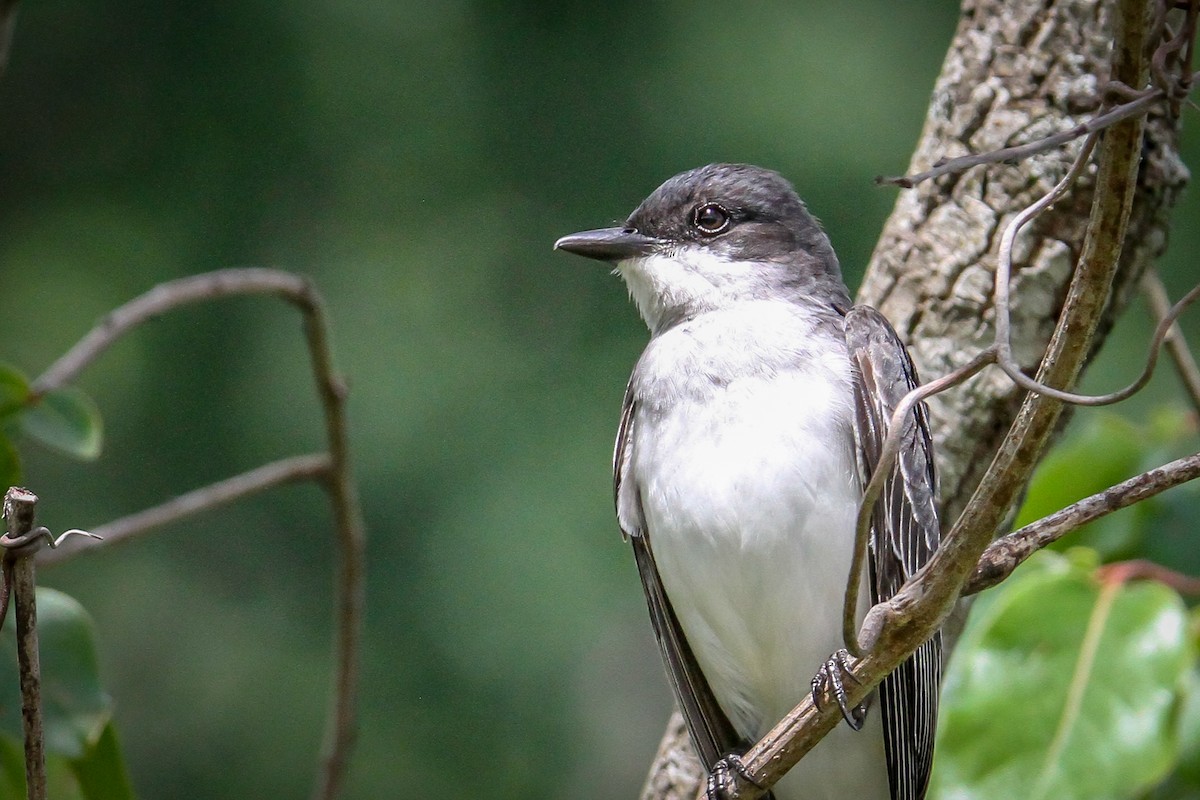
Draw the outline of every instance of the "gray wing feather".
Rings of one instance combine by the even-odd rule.
[[[936,480],[927,411],[921,403],[905,421],[899,455],[873,513],[871,530],[870,577],[873,604],[889,598],[929,559],[941,540],[936,508]],[[919,800],[925,796],[932,760],[941,668],[941,633],[925,643],[880,685],[879,691],[892,800]],[[915,369],[906,350],[884,316],[868,306],[855,306],[845,316],[845,333],[855,377],[856,427],[855,433],[860,474],[865,485],[875,469],[892,412],[907,392],[918,385]]]
[[[698,754],[706,769],[710,771],[718,760],[745,744],[738,735],[717,702],[692,652],[661,582],[652,551],[650,537],[642,512],[636,477],[632,474],[631,457],[635,405],[631,385],[626,391],[614,454],[614,499],[619,523],[623,533],[631,542],[655,633],[667,670],[668,676]]]

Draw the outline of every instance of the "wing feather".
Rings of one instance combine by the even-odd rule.
[[[631,542],[655,634],[660,647],[670,682],[700,759],[709,772],[721,758],[745,744],[736,732],[719,705],[691,650],[662,584],[652,551],[650,534],[645,525],[636,478],[632,473],[632,439],[636,406],[631,385],[626,390],[614,454],[614,500],[622,532]]]
[[[927,411],[921,403],[905,421],[899,455],[873,513],[871,538],[870,581],[874,604],[891,597],[929,559],[941,540],[936,508],[936,479]],[[919,800],[924,797],[931,767],[941,668],[941,633],[930,639],[881,684],[879,691],[892,800]],[[861,478],[865,485],[876,467],[891,415],[905,394],[918,385],[915,369],[905,348],[883,315],[868,306],[854,306],[845,317],[845,333],[855,377],[856,444]]]

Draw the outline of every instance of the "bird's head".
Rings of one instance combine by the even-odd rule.
[[[639,205],[622,226],[586,231],[561,237],[554,248],[613,263],[651,330],[657,332],[682,319],[747,300],[773,299],[803,302],[825,297],[831,289],[839,301],[846,296],[839,265],[828,239],[787,180],[775,172],[748,165],[716,163],[679,174],[666,181]]]

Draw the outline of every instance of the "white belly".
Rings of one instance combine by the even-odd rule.
[[[693,651],[723,709],[740,733],[756,740],[801,700],[820,664],[841,645],[841,610],[853,543],[853,528],[860,492],[853,455],[850,387],[845,367],[830,374],[827,363],[766,376],[745,376],[653,406],[635,420],[633,458],[647,527],[663,583]],[[775,788],[777,799],[884,800],[888,793],[878,708],[860,733],[840,725]]]

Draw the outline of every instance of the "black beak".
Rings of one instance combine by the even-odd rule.
[[[610,228],[591,230],[572,234],[562,237],[555,242],[554,249],[559,249],[594,259],[614,262],[647,255],[654,251],[661,243],[658,239],[644,235],[631,228]]]

